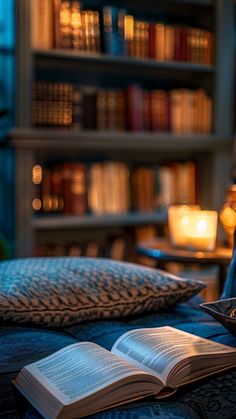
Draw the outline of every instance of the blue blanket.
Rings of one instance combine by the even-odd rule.
[[[155,327],[167,325],[222,343],[236,347],[236,337],[231,334],[221,325],[199,308],[195,299],[185,304],[179,305],[165,313],[155,313],[139,317],[135,317],[124,320],[96,321],[79,324],[63,330],[49,330],[37,328],[14,326],[0,327],[0,346],[1,350],[0,365],[0,418],[7,419],[14,419],[22,417],[26,419],[38,419],[42,417],[15,391],[12,381],[23,366],[48,355],[65,346],[78,341],[93,341],[110,350],[117,337],[129,330],[144,327]],[[236,418],[236,367],[235,370],[202,380],[179,390],[171,399],[156,401],[152,398],[126,405],[96,414],[91,418],[102,419],[115,419],[120,418],[135,419],[140,418],[185,419],[194,419],[207,418],[211,419]]]

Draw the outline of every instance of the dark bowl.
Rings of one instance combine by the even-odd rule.
[[[211,302],[207,303],[203,303],[199,305],[206,311],[206,312],[212,316],[217,320],[227,329],[233,334],[236,335],[236,297],[232,298],[226,299],[224,299]]]

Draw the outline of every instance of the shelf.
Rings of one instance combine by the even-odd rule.
[[[138,213],[122,214],[114,215],[110,214],[98,215],[86,215],[82,216],[70,215],[58,215],[40,216],[32,218],[31,225],[33,229],[38,231],[43,230],[66,229],[70,228],[109,227],[127,226],[149,224],[165,224],[167,221],[167,214],[166,210],[162,210],[155,213]]]
[[[185,134],[180,135],[167,133],[131,132],[84,131],[35,129],[17,128],[9,134],[11,144],[18,149],[49,150],[66,150],[94,150],[98,151],[111,150],[143,150],[150,151],[155,150],[164,151],[179,150],[186,151],[187,148],[190,151],[206,151],[229,150],[232,145],[232,138],[221,138],[215,135]]]
[[[214,1],[210,0],[169,0],[170,3],[184,4],[200,6],[212,6],[214,5]]]
[[[171,7],[174,5],[183,6],[181,5],[192,6],[197,6],[197,9],[202,6],[204,7],[205,6],[215,6],[215,1],[213,0],[158,0],[158,6],[159,8],[164,6],[165,8],[170,5]],[[136,0],[127,0],[127,1],[131,6],[133,3],[137,6],[138,1]],[[148,0],[149,5],[149,7],[152,2],[153,1]],[[155,6],[156,4],[155,0],[154,1]],[[142,4],[144,3],[142,2],[141,2]],[[147,2],[146,5],[147,7]]]
[[[115,56],[106,54],[82,52],[70,49],[53,49],[51,50],[33,50],[33,56],[37,65],[42,65],[46,64],[48,66],[50,62],[61,60],[66,62],[66,63],[75,61],[91,65],[98,64],[114,66],[126,67],[128,66],[138,68],[136,67],[143,68],[143,67],[152,69],[180,71],[188,71],[200,73],[215,73],[215,65],[197,64],[177,61],[169,62],[161,62],[151,59],[146,59],[132,58],[125,56]]]

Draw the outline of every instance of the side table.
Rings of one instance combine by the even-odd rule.
[[[184,264],[215,265],[219,266],[219,275],[218,279],[219,281],[220,293],[222,291],[227,272],[227,268],[231,259],[232,255],[232,249],[225,247],[218,246],[215,250],[211,252],[201,251],[193,251],[182,249],[173,248],[166,239],[157,239],[149,241],[141,242],[136,246],[136,250],[137,254],[148,257],[152,258],[156,261],[157,265],[160,269],[165,269],[165,263],[170,262],[178,262]]]

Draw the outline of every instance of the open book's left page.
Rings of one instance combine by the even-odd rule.
[[[88,342],[83,342],[70,345],[43,359],[27,366],[23,368],[15,381],[16,386],[46,418],[48,409],[52,413],[47,417],[58,417],[54,414],[62,410],[63,406],[67,406],[77,403],[82,407],[87,403],[90,408],[89,404],[98,398],[98,393],[103,392],[104,389],[116,389],[116,383],[129,381],[130,376],[134,382],[134,377],[138,377],[143,376],[148,382],[148,374],[142,371],[135,366],[122,359],[96,344]],[[118,401],[115,392],[109,401],[109,391],[107,391],[107,397],[106,404],[112,405],[126,399],[125,390],[124,385],[124,393]],[[154,392],[154,383],[151,389],[141,390],[145,395]],[[134,394],[133,397],[141,397],[140,390],[138,394]],[[131,398],[130,391],[126,398]],[[43,406],[47,405],[46,414]],[[99,408],[103,408],[99,400]],[[32,391],[32,388],[37,391]]]

